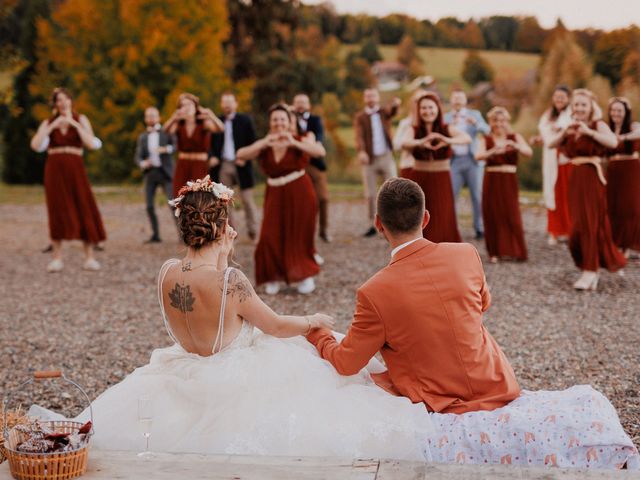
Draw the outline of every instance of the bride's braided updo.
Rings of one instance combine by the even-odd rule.
[[[228,214],[229,202],[222,200],[212,193],[205,191],[187,192],[180,203],[180,212],[178,218],[178,224],[182,240],[187,246],[197,250],[213,242],[219,241],[223,234],[223,230],[228,218]]]

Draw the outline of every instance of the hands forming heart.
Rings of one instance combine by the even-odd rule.
[[[288,147],[293,144],[294,140],[293,136],[292,136],[291,132],[280,132],[278,133],[272,133],[267,135],[267,144],[271,147]]]
[[[446,138],[442,134],[434,132],[425,137],[422,145],[426,149],[435,151],[448,146],[448,143],[444,139]]]

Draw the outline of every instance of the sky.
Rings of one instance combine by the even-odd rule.
[[[332,0],[338,13],[365,13],[377,16],[382,16],[392,13],[404,13],[420,19],[436,20],[443,17],[454,16],[462,20],[499,14],[504,15],[529,15],[536,16],[540,24],[546,28],[552,27],[559,16],[569,29],[579,29],[591,27],[607,30],[628,26],[633,23],[640,26],[640,0],[442,0],[438,1],[430,0]],[[310,4],[322,3],[323,0],[301,0],[305,3]]]

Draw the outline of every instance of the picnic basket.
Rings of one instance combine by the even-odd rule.
[[[63,480],[77,478],[86,472],[90,437],[94,434],[93,429],[86,435],[85,440],[79,449],[63,452],[41,453],[29,453],[17,451],[18,444],[24,440],[24,434],[14,428],[9,430],[7,424],[7,405],[10,394],[7,394],[3,401],[3,431],[4,439],[3,452],[9,463],[11,473],[16,480]],[[93,415],[89,398],[85,391],[78,384],[64,376],[61,371],[39,371],[34,373],[32,377],[18,386],[16,390],[21,389],[35,381],[47,379],[60,379],[78,389],[87,401],[90,411],[91,422],[93,422]],[[42,421],[41,423],[60,433],[75,433],[84,425],[80,422],[66,421]]]

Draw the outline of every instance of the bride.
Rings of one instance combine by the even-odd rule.
[[[99,449],[141,450],[145,444],[137,426],[139,397],[150,397],[154,405],[150,448],[155,451],[227,454],[253,454],[297,456],[383,457],[418,460],[429,459],[426,439],[431,431],[430,418],[423,404],[413,404],[405,398],[391,396],[374,384],[365,370],[352,377],[341,377],[329,363],[321,359],[314,348],[301,336],[316,328],[333,326],[333,319],[326,315],[290,316],[277,314],[260,299],[243,273],[227,264],[237,234],[227,222],[232,191],[205,178],[185,186],[173,202],[187,253],[183,260],[171,259],[161,267],[158,283],[159,303],[166,328],[175,345],[153,351],[149,364],[137,369],[120,383],[108,389],[93,402],[95,436],[92,443]],[[79,418],[88,418],[86,410]]]

